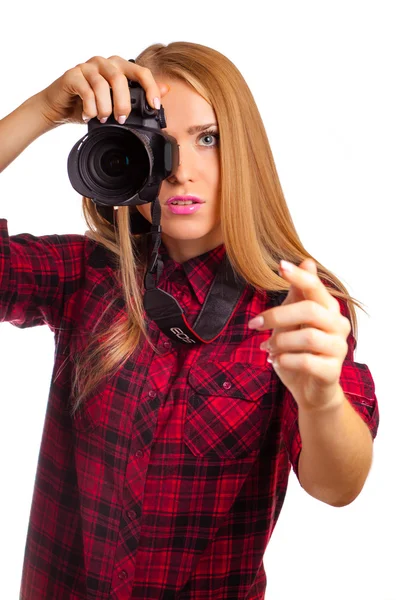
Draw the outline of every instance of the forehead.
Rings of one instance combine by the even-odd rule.
[[[210,104],[190,86],[185,82],[164,77],[160,77],[156,79],[157,83],[165,83],[169,86],[169,90],[161,99],[161,103],[164,108],[167,124],[166,132],[172,135],[178,131],[183,132],[192,126],[216,122],[216,117],[215,112]]]

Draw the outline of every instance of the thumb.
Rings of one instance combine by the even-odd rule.
[[[291,284],[290,288],[286,297],[283,304],[286,305],[298,302],[303,300],[304,296],[301,290],[295,286]],[[317,274],[317,266],[314,260],[310,258],[306,258],[305,260],[301,262],[298,266],[303,269],[313,274]]]
[[[298,266],[301,268],[311,273],[316,275],[317,273],[317,266],[313,258],[307,258]]]

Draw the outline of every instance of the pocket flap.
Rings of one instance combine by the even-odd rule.
[[[259,400],[264,394],[268,392],[271,375],[270,367],[255,364],[247,365],[245,363],[229,362],[206,362],[194,364],[190,370],[188,380],[190,387],[194,389],[199,395],[216,396],[223,396],[234,397],[253,402]]]

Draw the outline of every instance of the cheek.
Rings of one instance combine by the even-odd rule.
[[[212,168],[211,171],[212,181],[215,188],[219,189],[220,187],[221,182],[220,171],[220,166],[219,159],[220,158],[216,157]]]

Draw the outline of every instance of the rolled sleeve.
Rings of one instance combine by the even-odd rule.
[[[7,219],[0,219],[0,322],[8,322],[16,327],[23,328],[47,324],[52,331],[59,327],[66,301],[81,285],[84,275],[84,257],[85,237],[77,234],[36,236],[26,233],[9,236]]]
[[[379,423],[379,412],[377,399],[375,393],[375,384],[371,372],[366,364],[359,363],[352,361],[344,361],[340,378],[340,384],[346,397],[360,416],[365,422],[369,428],[373,439],[376,437]]]

